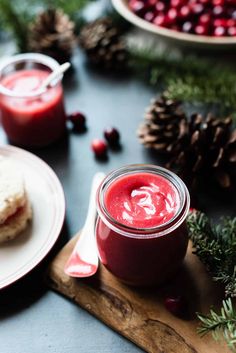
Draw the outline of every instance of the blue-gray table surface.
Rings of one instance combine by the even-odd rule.
[[[69,132],[67,138],[49,147],[33,152],[47,162],[55,171],[63,186],[67,205],[65,226],[56,244],[50,253],[39,266],[24,278],[0,292],[0,353],[102,353],[135,353],[142,352],[139,348],[107,327],[85,311],[68,300],[50,290],[44,283],[43,276],[48,263],[59,250],[83,225],[86,214],[91,181],[95,171],[102,171],[106,173],[124,164],[137,163],[150,163],[157,162],[154,156],[141,146],[137,140],[136,131],[138,126],[142,119],[144,111],[150,100],[155,94],[155,90],[144,83],[127,74],[120,75],[102,73],[90,68],[85,62],[83,55],[78,50],[73,59],[73,71],[69,73],[64,81],[66,109],[68,113],[76,111],[83,111],[87,118],[87,131],[81,134]],[[101,161],[95,159],[90,147],[91,140],[96,137],[102,137],[104,128],[108,126],[115,126],[120,130],[122,150],[118,151],[109,151],[108,161]],[[231,200],[216,198],[211,201],[207,200],[204,206],[212,214],[217,215],[223,213],[225,209],[235,212],[235,203]],[[1,143],[7,143],[4,133],[0,132]]]

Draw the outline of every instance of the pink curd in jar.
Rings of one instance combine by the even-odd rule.
[[[147,166],[147,171],[143,166],[129,172],[125,173],[123,168],[119,176],[113,178],[108,176],[109,181],[103,183],[98,193],[98,206],[99,218],[97,222],[96,235],[99,256],[101,261],[113,274],[126,283],[137,285],[149,285],[163,282],[178,269],[186,253],[188,241],[185,219],[189,205],[189,198],[187,190],[182,181],[174,174],[168,171],[165,178],[165,169],[153,166]],[[169,175],[177,180],[177,184],[172,181]],[[132,165],[131,170],[136,168]],[[180,185],[178,190],[178,181]]]

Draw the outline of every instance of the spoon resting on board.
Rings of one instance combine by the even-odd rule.
[[[98,258],[94,232],[95,231],[96,209],[96,194],[98,187],[104,178],[106,174],[100,172],[95,174],[94,178],[93,178],[87,215],[85,223],[74,248],[65,266],[64,271],[66,274],[72,277],[80,277],[80,278],[92,276],[96,273],[98,266]]]

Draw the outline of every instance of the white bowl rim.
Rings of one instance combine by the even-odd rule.
[[[192,42],[200,44],[221,45],[229,45],[236,44],[236,37],[226,37],[228,36],[220,37],[207,36],[201,35],[189,34],[181,32],[176,31],[155,25],[141,18],[136,15],[129,9],[127,4],[127,0],[111,0],[116,10],[126,19],[130,22],[139,27],[150,32],[163,36],[168,38],[186,42]]]

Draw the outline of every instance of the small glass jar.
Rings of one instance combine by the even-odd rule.
[[[97,194],[97,204],[98,218],[96,226],[96,238],[98,253],[102,264],[113,274],[123,282],[134,285],[150,285],[162,283],[175,273],[180,266],[185,256],[188,243],[188,237],[186,224],[185,220],[189,210],[190,200],[189,193],[183,181],[175,174],[166,169],[157,166],[149,165],[129,165],[116,170],[109,174],[102,183],[99,188]],[[105,204],[105,198],[108,188],[121,177],[136,174],[149,173],[163,177],[176,189],[179,197],[179,203],[178,208],[174,216],[170,220],[163,224],[150,228],[138,228],[122,224],[112,217]]]
[[[53,59],[45,55],[34,53],[16,55],[5,59],[0,62],[0,106],[1,122],[10,142],[21,146],[32,147],[40,147],[48,145],[61,137],[65,131],[66,119],[63,97],[63,90],[61,82],[62,76],[51,86],[46,88],[41,88],[41,84],[50,73],[59,67],[59,63]]]

